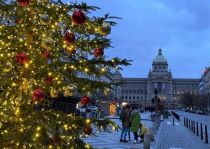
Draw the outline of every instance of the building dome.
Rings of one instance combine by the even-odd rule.
[[[162,55],[162,49],[160,49],[158,50],[158,54],[153,60],[153,62],[158,63],[163,63],[167,62],[166,58]]]

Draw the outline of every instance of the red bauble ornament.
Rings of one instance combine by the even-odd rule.
[[[27,57],[26,53],[22,52],[20,52],[16,54],[16,61],[21,64],[23,64],[28,61],[28,55]]]
[[[94,51],[94,56],[97,57],[102,57],[104,53],[104,50],[101,48],[95,48]]]
[[[92,129],[90,125],[86,125],[83,129],[83,131],[86,135],[90,135],[92,133]]]
[[[90,103],[90,98],[88,96],[84,96],[82,97],[80,102],[82,103],[80,104],[86,105]]]
[[[53,77],[51,76],[47,76],[45,79],[46,84],[51,84],[53,80]]]
[[[46,50],[42,52],[43,57],[47,59],[48,59],[50,54],[48,50]]]
[[[77,25],[83,25],[84,24],[86,20],[86,16],[85,15],[81,10],[78,10],[74,12],[72,16],[73,23]]]
[[[64,40],[69,44],[71,44],[75,42],[75,36],[73,32],[71,32],[67,31],[64,36]]]
[[[18,5],[22,7],[25,7],[29,5],[29,0],[18,0]]]
[[[42,101],[44,99],[45,95],[44,91],[40,88],[35,89],[33,92],[33,96],[32,94],[33,101]]]

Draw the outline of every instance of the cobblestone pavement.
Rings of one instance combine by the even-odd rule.
[[[183,122],[182,122],[175,120],[175,125],[173,125],[172,121],[172,117],[168,118],[170,119],[166,119],[161,123],[160,127],[158,140],[155,141],[159,141],[157,143],[157,149],[210,149],[210,145],[209,144],[205,144],[199,137],[191,133],[187,128],[183,126]]]

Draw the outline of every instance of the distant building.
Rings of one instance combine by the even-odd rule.
[[[207,103],[208,111],[209,115],[210,113],[210,67],[206,67],[204,72],[201,78],[199,86],[199,93],[202,95],[208,95],[208,105]]]
[[[148,76],[147,78],[128,78],[122,77],[122,75],[118,72],[116,72],[113,78],[114,82],[118,84],[115,85],[114,92],[114,97],[116,101],[120,103],[125,102],[132,104],[137,104],[144,107],[153,106],[152,100],[154,97],[154,90],[157,89],[158,91],[158,98],[164,103],[166,107],[171,108],[176,107],[181,95],[186,92],[197,94],[199,91],[199,83],[200,79],[178,78],[172,78],[172,74],[168,67],[168,63],[166,58],[164,57],[162,53],[162,49],[158,49],[158,55],[153,59],[152,66],[152,70],[149,71]]]
[[[199,93],[202,94],[206,94],[210,93],[210,67],[206,67],[208,68],[205,68],[205,70],[201,78],[199,86]]]

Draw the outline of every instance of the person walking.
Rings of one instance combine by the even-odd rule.
[[[133,132],[134,136],[134,143],[135,145],[138,141],[138,133],[140,121],[141,117],[139,111],[138,112],[138,107],[134,107],[134,108],[131,114],[131,121],[130,119],[131,123],[131,131]]]
[[[130,106],[128,105],[126,105],[125,109],[124,107],[121,113],[120,117],[122,121],[122,130],[121,135],[120,142],[124,142],[127,143],[128,141],[126,139],[127,134],[130,124]]]

